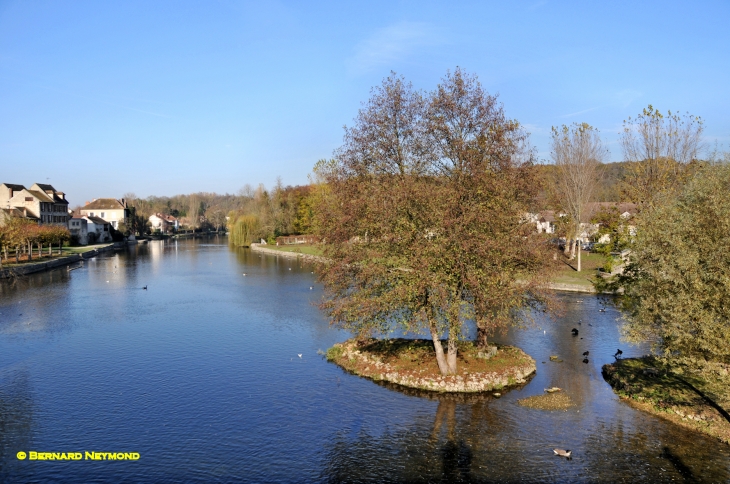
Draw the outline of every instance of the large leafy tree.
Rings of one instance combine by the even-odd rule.
[[[354,126],[345,130],[345,139],[332,164],[318,167],[329,188],[318,200],[316,227],[324,243],[324,255],[331,261],[323,266],[321,274],[327,293],[323,306],[334,324],[363,335],[388,333],[396,329],[416,332],[427,331],[432,336],[438,366],[443,374],[456,373],[457,340],[464,335],[465,321],[476,319],[480,343],[486,345],[489,333],[517,321],[519,310],[540,300],[545,281],[541,275],[551,259],[545,242],[532,231],[525,214],[536,183],[532,180],[529,157],[524,158],[526,136],[517,122],[507,119],[495,97],[485,94],[476,79],[459,71],[447,75],[435,91],[427,95],[415,91],[403,79],[394,75],[384,80],[358,114]],[[448,335],[448,352],[443,351],[441,335]]]
[[[632,259],[625,272],[613,285],[614,289],[623,288],[623,293],[619,300],[625,312],[627,336],[634,341],[652,340],[658,350],[667,356],[686,359],[694,362],[707,361],[730,363],[730,262],[730,215],[730,164],[723,164],[706,166],[686,185],[680,195],[671,202],[641,213],[638,217],[636,238],[632,246]]]

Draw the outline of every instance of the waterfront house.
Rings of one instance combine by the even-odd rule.
[[[71,235],[79,245],[88,245],[88,221],[81,217],[74,217],[69,218],[68,227],[69,231]]]
[[[178,230],[179,226],[179,222],[178,219],[171,215],[159,213],[155,213],[149,217],[149,220],[152,230],[158,230],[164,233],[171,233]]]
[[[25,218],[33,221],[38,223],[38,219],[28,212],[24,206],[23,208],[0,208],[0,227],[4,225],[9,218]]]
[[[118,200],[113,198],[99,198],[87,203],[79,211],[82,216],[97,217],[106,221],[115,229],[118,229],[120,224],[129,222],[130,213],[125,199]]]
[[[58,191],[51,185],[37,183],[28,188],[18,184],[1,183],[0,188],[0,207],[6,210],[15,209],[21,210],[25,217],[36,221],[42,225],[61,225],[66,226],[69,217],[68,210],[68,203],[63,192]]]
[[[81,217],[87,221],[87,235],[88,243],[100,243],[112,241],[111,230],[111,224],[103,219],[95,216],[84,215]]]

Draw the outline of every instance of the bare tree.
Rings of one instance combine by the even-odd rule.
[[[623,186],[624,195],[630,200],[638,204],[640,208],[655,206],[658,202],[674,195],[682,188],[687,178],[692,172],[691,167],[704,147],[702,140],[704,125],[701,118],[686,114],[681,116],[670,111],[664,116],[650,104],[635,119],[629,118],[624,123],[624,128],[621,138],[621,144],[625,160],[631,162]]]
[[[572,247],[571,260],[574,256],[576,244],[578,247],[578,262],[577,271],[581,270],[579,238],[581,231],[581,223],[587,215],[587,208],[598,185],[600,173],[600,164],[607,158],[608,150],[603,145],[597,130],[586,123],[577,123],[570,126],[552,127],[551,155],[556,167],[556,182],[555,187],[559,197],[561,206],[566,212],[573,226],[568,229],[566,239],[566,249],[569,243]]]
[[[189,198],[188,203],[188,207],[187,214],[189,221],[190,227],[194,230],[198,228],[200,223],[199,213],[200,203],[198,195],[192,194]]]

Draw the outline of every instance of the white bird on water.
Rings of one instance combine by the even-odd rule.
[[[570,458],[572,453],[572,451],[570,450],[566,450],[557,448],[553,449],[555,455],[558,455],[562,457]]]
[[[302,354],[298,354],[298,357],[301,358],[302,358]]]

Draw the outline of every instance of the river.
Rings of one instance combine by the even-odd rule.
[[[0,283],[0,482],[632,482],[730,482],[730,451],[728,446],[633,409],[618,399],[601,377],[600,369],[620,347],[627,358],[647,352],[620,342],[618,315],[611,307],[599,313],[602,303],[596,296],[564,294],[565,315],[500,337],[498,341],[517,345],[537,360],[537,373],[525,386],[508,391],[499,400],[491,396],[443,396],[405,391],[356,377],[325,361],[319,353],[349,335],[331,328],[316,305],[322,294],[309,264],[227,247],[225,238],[158,241],[100,255],[72,271],[62,268]],[[578,405],[567,411],[549,412],[517,406],[516,399],[541,393],[549,386],[561,386]],[[18,452],[139,453],[139,460],[42,461],[18,458]],[[572,461],[552,455],[554,446],[573,450]],[[591,351],[588,365],[581,362],[585,350]],[[560,355],[562,363],[548,361],[551,354]],[[579,338],[569,335],[572,327],[580,328]]]

